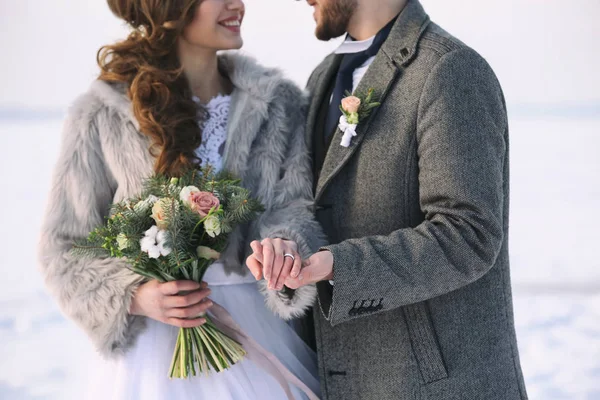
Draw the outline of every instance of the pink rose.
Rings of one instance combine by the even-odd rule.
[[[190,208],[198,213],[201,217],[205,217],[209,213],[211,209],[217,210],[220,205],[219,199],[211,193],[207,192],[194,192],[190,194],[189,200]]]
[[[361,100],[358,97],[354,96],[347,96],[349,97],[345,97],[342,101],[342,107],[346,112],[351,113],[357,113],[359,109],[361,104]]]

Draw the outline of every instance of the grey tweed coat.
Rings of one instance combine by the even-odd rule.
[[[148,151],[150,141],[138,131],[138,124],[132,113],[131,105],[122,87],[96,81],[87,93],[78,99],[71,108],[64,126],[62,148],[56,166],[41,236],[39,251],[40,266],[49,290],[57,299],[64,313],[84,329],[100,352],[107,357],[127,351],[145,325],[145,317],[127,315],[131,300],[142,279],[128,270],[122,261],[114,259],[75,259],[69,253],[73,241],[84,237],[104,220],[110,203],[140,194],[142,180],[153,173],[153,160]],[[249,274],[243,262],[251,250],[248,244],[251,240],[269,237],[280,237],[296,240],[302,257],[307,257],[325,243],[322,232],[312,213],[312,180],[309,155],[305,141],[304,129],[307,101],[306,95],[278,71],[262,67],[248,57],[233,53],[219,57],[220,66],[232,81],[235,89],[232,95],[223,167],[239,176],[244,184],[266,206],[266,211],[250,226],[234,231],[222,259],[230,273]],[[299,289],[293,294],[267,290],[263,280],[260,286],[266,297],[267,306],[285,320],[300,315],[315,301],[316,291],[314,286]]]
[[[383,101],[368,120],[361,122],[349,148],[340,147],[341,131],[335,132],[316,185],[317,216],[327,233],[334,258],[334,285],[324,282],[317,284],[320,307],[314,312],[323,397],[330,400],[514,400],[527,398],[520,365],[513,319],[508,249],[509,193],[509,139],[505,104],[499,83],[489,65],[477,53],[431,22],[418,0],[410,0],[356,91],[364,93],[372,87]],[[331,54],[316,69],[307,84],[312,97],[308,120],[307,137],[313,140],[320,108],[341,57]]]

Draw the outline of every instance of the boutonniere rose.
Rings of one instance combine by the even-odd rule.
[[[343,135],[340,145],[344,147],[350,147],[352,137],[357,135],[356,130],[360,122],[367,118],[375,107],[379,106],[380,102],[374,101],[374,89],[370,88],[367,94],[362,100],[360,95],[353,95],[347,92],[347,96],[343,98],[340,107],[342,114],[339,123],[339,129],[342,131]]]

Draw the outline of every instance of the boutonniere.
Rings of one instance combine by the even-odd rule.
[[[370,88],[368,91],[366,96],[356,95],[356,96],[346,91],[346,97],[342,99],[340,107],[342,114],[339,121],[339,129],[344,133],[341,142],[341,146],[345,147],[349,147],[351,142],[352,137],[357,135],[356,130],[359,123],[368,117],[373,109],[380,105],[380,103],[374,99],[374,89]]]

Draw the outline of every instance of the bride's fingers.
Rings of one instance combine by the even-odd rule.
[[[263,247],[260,242],[255,240],[256,241],[251,242],[250,245],[253,251],[253,255],[259,263],[263,263]]]
[[[182,318],[182,319],[199,317],[209,309],[213,304],[211,300],[207,299],[199,303],[188,307],[180,308],[172,308],[166,312],[166,316],[170,318]]]
[[[290,275],[293,266],[294,260],[290,257],[284,257],[284,263],[282,268],[276,280],[273,278],[274,283],[273,285],[276,290],[282,290],[285,281]],[[290,252],[294,257],[300,257],[296,254]]]
[[[275,251],[273,243],[270,239],[264,239],[261,243],[262,246],[263,262],[262,264],[264,277],[269,283],[273,275],[272,274],[273,264],[275,260]]]
[[[186,307],[193,305],[198,303],[210,295],[211,290],[207,288],[194,291],[185,295],[176,295],[164,296],[162,302],[162,306],[166,309]]]
[[[250,246],[253,252],[252,254],[248,256],[246,260],[246,264],[257,281],[263,278],[263,247],[260,242],[256,241],[251,242]]]
[[[298,277],[299,274],[302,266],[302,260],[300,255],[296,252],[294,255],[295,259],[293,263],[293,266],[290,275],[290,277],[294,278]]]
[[[200,326],[207,322],[205,318],[183,319],[171,317],[164,320],[163,322],[176,327],[183,328],[192,328]]]
[[[180,280],[176,281],[172,281],[163,283],[159,283],[159,289],[163,295],[176,295],[180,292],[196,290],[200,288],[201,284],[193,281],[187,280]]]
[[[262,278],[263,272],[263,267],[261,263],[257,260],[255,255],[251,254],[246,260],[246,264],[252,274],[255,278],[257,280],[263,279]]]
[[[274,258],[273,263],[271,268],[270,279],[268,279],[269,287],[271,289],[276,289],[277,280],[282,272],[285,263],[284,254],[287,250],[286,247],[281,239],[272,240],[274,251]]]

